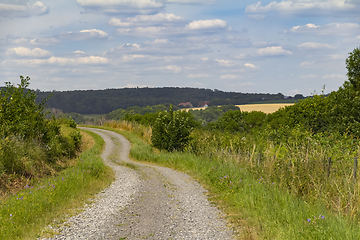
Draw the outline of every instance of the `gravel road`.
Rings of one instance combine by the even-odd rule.
[[[100,135],[105,141],[106,145],[102,157],[105,163],[113,168],[116,174],[116,179],[111,186],[100,193],[93,199],[94,203],[90,205],[86,205],[81,213],[66,220],[58,230],[60,234],[50,239],[182,239],[232,239],[234,235],[232,231],[228,228],[221,212],[210,204],[205,195],[206,191],[195,181],[185,174],[167,168],[137,163],[129,160],[130,143],[126,138],[119,134],[110,131],[86,128]]]

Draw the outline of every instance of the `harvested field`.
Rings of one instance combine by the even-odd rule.
[[[277,104],[255,104],[239,105],[235,105],[239,107],[241,111],[251,112],[252,111],[261,111],[265,113],[272,113],[276,111],[280,108],[287,106],[293,105],[293,103],[281,103]]]
[[[280,108],[287,106],[293,105],[295,103],[278,103],[274,104],[253,104],[239,105],[235,105],[239,107],[241,111],[249,112],[254,111],[261,111],[268,114],[268,113],[272,113],[276,111]],[[185,111],[192,110],[199,110],[206,109],[206,107],[199,107],[195,108],[188,108],[184,109]]]

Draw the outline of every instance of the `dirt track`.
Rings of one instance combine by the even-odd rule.
[[[99,135],[106,141],[106,147],[102,155],[105,163],[113,168],[116,173],[116,179],[111,186],[96,197],[94,204],[85,207],[84,211],[78,215],[71,218],[62,226],[60,235],[56,235],[51,239],[232,239],[233,233],[228,229],[220,211],[211,205],[205,196],[206,191],[186,174],[162,167],[136,163],[129,159],[130,143],[123,136],[110,131],[88,128]]]

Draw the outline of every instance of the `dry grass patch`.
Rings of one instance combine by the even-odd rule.
[[[82,139],[82,143],[80,148],[80,152],[82,152],[92,148],[95,144],[95,142],[92,136],[91,136],[87,133],[83,131],[81,131]]]

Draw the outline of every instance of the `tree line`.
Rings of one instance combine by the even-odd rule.
[[[210,105],[246,104],[249,103],[263,101],[271,101],[284,100],[284,95],[280,93],[276,94],[230,92],[226,92],[218,90],[191,88],[167,87],[161,88],[129,88],[117,89],[95,90],[73,91],[59,91],[45,92],[37,91],[37,103],[41,102],[42,100],[51,96],[47,101],[47,108],[61,109],[65,113],[75,112],[82,114],[106,114],[118,109],[126,109],[133,106],[144,107],[167,103],[177,107],[179,103],[186,102],[191,102],[194,107],[198,106],[205,101],[210,101]],[[304,98],[300,94],[297,98]]]

